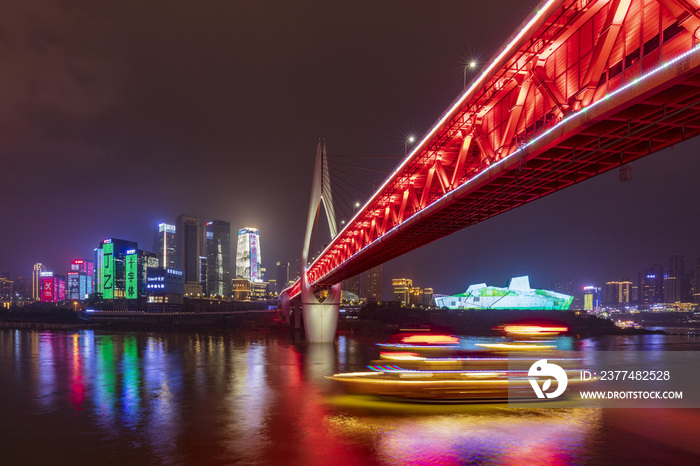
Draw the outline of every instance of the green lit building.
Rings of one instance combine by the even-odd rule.
[[[156,254],[148,251],[139,250],[136,242],[112,238],[108,238],[101,242],[95,252],[95,260],[96,264],[95,275],[96,292],[102,300],[114,302],[116,308],[120,309],[139,310],[144,307],[146,299],[147,272],[148,267],[158,267],[158,258]]]
[[[547,290],[535,289],[530,288],[528,276],[513,277],[506,288],[487,286],[485,283],[470,285],[465,292],[452,296],[435,297],[436,306],[440,308],[459,309],[521,309],[544,310],[568,310],[573,300],[573,296]]]

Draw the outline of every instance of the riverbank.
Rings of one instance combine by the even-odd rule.
[[[663,331],[631,328],[622,329],[616,326],[612,320],[586,315],[577,315],[572,311],[536,310],[492,310],[488,309],[478,310],[425,310],[398,308],[376,307],[372,308],[362,308],[357,320],[340,320],[338,329],[356,334],[383,335],[395,333],[401,329],[418,328],[431,328],[436,330],[455,334],[479,336],[492,336],[501,333],[498,328],[506,324],[522,324],[564,327],[568,329],[564,334],[583,338],[607,335],[630,335],[663,334]]]
[[[630,335],[665,334],[660,330],[619,328],[610,320],[587,316],[577,316],[574,312],[518,310],[471,310],[467,311],[372,308],[361,311],[358,319],[346,320],[341,318],[338,328],[339,332],[368,337],[384,338],[403,329],[418,328],[429,328],[446,333],[479,336],[499,335],[498,327],[505,324],[520,323],[543,325],[566,326],[568,335],[584,338],[606,335]],[[197,329],[270,329],[284,331],[294,331],[287,326],[278,310],[252,310],[227,312],[172,313],[119,312],[109,311],[86,313],[64,308],[60,309],[37,306],[0,312],[0,328],[68,329],[91,328],[130,330]]]

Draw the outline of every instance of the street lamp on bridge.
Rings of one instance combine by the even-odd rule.
[[[404,149],[404,157],[406,157],[407,153],[407,146],[409,143],[412,144],[415,142],[415,137],[411,135],[412,136],[409,136],[405,142]]]
[[[465,90],[467,87],[467,72],[468,70],[475,71],[478,65],[476,61],[472,60],[464,66],[464,83],[463,85]]]

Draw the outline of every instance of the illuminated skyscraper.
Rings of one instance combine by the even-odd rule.
[[[35,263],[34,266],[32,276],[32,299],[36,300],[40,300],[41,288],[41,272],[46,271],[46,267],[41,263]]]
[[[222,296],[231,296],[230,259],[230,222],[218,220],[214,220],[206,223],[206,248],[207,252],[206,263],[206,292],[209,295]]]
[[[631,294],[632,282],[623,278],[622,280],[606,282],[606,304],[612,305],[629,304],[631,300]]]
[[[593,312],[597,314],[600,310],[601,294],[601,289],[602,288],[590,285],[588,286],[584,286],[583,290],[584,292],[584,310],[586,311]]]
[[[176,269],[183,271],[184,275],[186,290],[188,283],[199,283],[200,272],[199,268],[200,266],[199,261],[201,246],[201,228],[199,219],[195,217],[182,214],[176,218],[176,229],[175,233],[176,243]]]
[[[67,287],[67,291],[68,299],[72,299],[85,300],[87,295],[94,293],[94,285],[93,281],[94,275],[94,262],[84,259],[76,259],[71,261],[70,270],[68,274]]]
[[[159,267],[166,268],[175,269],[177,264],[176,251],[176,226],[165,223],[161,223],[156,225],[155,226],[155,230],[153,250],[157,255],[159,263]]]
[[[381,264],[368,270],[365,275],[365,282],[366,286],[365,289],[366,293],[365,295],[366,299],[371,300],[373,299],[378,301],[382,301],[382,266]]]
[[[654,264],[643,272],[639,272],[639,284],[638,288],[640,304],[645,305],[664,302],[664,298],[663,279],[664,275],[662,266],[658,264]]]
[[[64,276],[60,275],[56,275],[52,272],[48,271],[42,271],[40,275],[41,290],[40,291],[40,301],[43,302],[54,303],[66,300],[66,280]]]
[[[275,269],[276,284],[275,289],[276,293],[280,293],[287,287],[289,280],[289,263],[285,262],[277,261]]]
[[[136,299],[138,292],[138,243],[114,238],[102,240],[96,251],[97,274],[100,278],[97,282],[96,292],[101,293],[104,300],[123,299]]]
[[[242,228],[238,234],[236,264],[236,278],[242,279],[246,279],[252,282],[262,282],[261,269],[261,259],[259,233],[257,229],[253,228]]]
[[[685,257],[681,255],[674,255],[669,258],[669,267],[664,277],[664,301],[668,303],[678,302],[682,301],[683,293],[685,286]]]
[[[208,279],[207,278],[207,256],[200,256],[200,280],[202,288],[202,295],[206,296],[208,295],[207,284]],[[205,241],[205,249],[206,247],[206,239]]]

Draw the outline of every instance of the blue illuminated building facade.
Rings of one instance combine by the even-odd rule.
[[[183,271],[175,269],[158,267],[148,267],[146,288],[147,294],[147,308],[148,312],[178,312],[182,311],[184,299],[185,283]]]
[[[639,274],[639,283],[638,285],[639,301],[641,305],[646,306],[657,303],[664,303],[664,293],[663,284],[664,274],[663,267],[658,264],[654,264]]]

